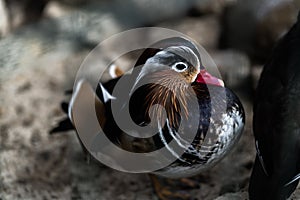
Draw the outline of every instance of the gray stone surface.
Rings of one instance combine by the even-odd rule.
[[[223,41],[225,45],[233,48],[237,48],[250,54],[252,58],[260,59],[264,59],[269,55],[272,48],[275,43],[282,35],[288,31],[291,26],[295,23],[298,13],[298,9],[293,0],[253,0],[251,1],[239,1],[231,7],[227,9],[227,11],[223,17],[224,32]]]
[[[218,45],[218,41],[220,33],[220,27],[218,18],[214,15],[209,15],[204,17],[196,19],[191,17],[184,18],[180,19],[170,20],[164,23],[158,24],[158,26],[164,27],[179,31],[179,32],[183,32],[187,35],[192,38],[206,49],[216,49]]]
[[[245,85],[245,84],[249,84],[248,82],[249,76],[250,78],[251,72],[250,74],[251,68],[250,61],[247,55],[239,51],[235,50],[224,50],[220,51],[215,51],[210,54],[218,68],[226,84],[229,88],[239,88]]]
[[[128,29],[154,23],[158,21],[181,17],[195,4],[196,0],[180,1],[164,1],[160,0],[150,1],[144,1],[130,0],[126,1],[118,0],[113,1],[101,1],[86,5],[60,18],[44,19],[39,23],[28,26],[7,37],[0,40],[0,79],[10,71],[28,65],[32,62],[47,56],[52,53],[58,54],[65,57],[72,55],[76,52],[95,47],[99,42],[115,33]]]
[[[216,200],[246,200],[250,199],[248,197],[248,193],[246,192],[240,192],[236,193],[228,193],[222,196],[215,199]]]

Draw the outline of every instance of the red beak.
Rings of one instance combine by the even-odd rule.
[[[212,85],[214,85],[224,87],[224,82],[220,79],[217,78],[213,76],[205,70],[200,70],[200,73],[197,75],[196,82],[201,83]]]

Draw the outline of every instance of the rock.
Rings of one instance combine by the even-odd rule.
[[[158,26],[169,28],[183,33],[187,35],[193,39],[201,45],[206,49],[213,49],[217,48],[218,44],[218,40],[220,32],[219,25],[218,17],[214,15],[210,15],[212,16],[196,17],[185,18],[178,20],[178,19],[166,22],[167,23],[158,24]]]
[[[289,199],[290,200],[296,200],[300,199],[300,185],[298,185],[297,189],[295,191],[291,196]]]
[[[7,1],[1,0],[0,3],[0,12],[2,16],[0,18],[2,22],[0,22],[0,34],[2,31],[2,35],[5,35],[14,30],[25,24],[32,23],[38,21],[41,17],[46,4],[47,4],[49,0],[42,0],[38,1],[32,0],[11,0]]]
[[[215,199],[216,200],[246,200],[250,199],[248,197],[248,193],[246,192],[239,192],[237,193],[228,193]]]
[[[1,38],[1,37],[5,36],[9,31],[9,23],[7,11],[6,5],[4,1],[5,0],[0,0],[0,40]]]
[[[226,50],[222,51],[217,51],[213,52],[210,54],[218,68],[226,85],[230,88],[242,88],[249,83],[249,79],[251,75],[250,70],[250,62],[248,56],[238,51],[234,50]]]
[[[244,192],[242,191],[240,192],[232,193],[228,193],[221,196],[215,199],[216,200],[247,200],[249,199],[248,194],[248,192]],[[296,200],[300,199],[300,186],[298,186],[298,187],[294,193],[292,194],[290,198],[287,199],[289,200]]]
[[[300,6],[300,0],[294,0],[295,4],[295,5],[299,10]]]
[[[98,0],[53,0],[59,3],[71,5],[75,6],[79,6],[84,4],[93,3],[91,2],[95,2]]]
[[[46,19],[37,24],[26,27],[0,41],[0,79],[4,78],[3,74],[7,75],[12,70],[29,65],[39,59],[46,57],[50,54],[55,54],[65,58],[77,52],[86,50],[90,50],[98,44],[102,40],[120,31],[153,23],[163,20],[178,18],[186,13],[194,4],[195,0],[185,1],[164,1],[160,0],[150,1],[140,1],[134,0],[126,1],[118,0],[116,1],[110,1],[98,2],[91,5],[89,4],[60,18],[50,19]]]
[[[218,14],[222,13],[225,8],[235,3],[236,3],[237,0],[205,0],[203,1],[198,1],[194,8],[193,9],[191,14],[211,14],[211,13]]]
[[[298,14],[298,10],[292,2],[291,3],[284,1],[279,1],[277,5],[273,6],[271,4],[263,10],[261,12],[261,18],[258,22],[256,29],[256,33],[255,42],[257,43],[257,47],[262,55],[268,56],[270,54],[264,54],[264,51],[270,52],[277,40],[281,38],[290,28],[295,22]]]
[[[52,1],[48,3],[43,14],[46,18],[57,18],[62,17],[69,14],[73,11],[76,11],[76,7],[64,4],[60,2],[54,1]]]
[[[262,74],[263,66],[261,65],[255,65],[251,67],[252,84],[254,90],[255,89],[256,89],[257,86],[260,78],[261,72]]]
[[[224,14],[223,27],[221,41],[221,47],[225,48],[229,47],[233,48],[237,48],[248,53],[254,59],[264,62],[267,56],[269,55],[272,48],[275,43],[296,21],[298,10],[293,1],[294,0],[254,0],[252,1],[238,1],[235,5],[228,8]]]

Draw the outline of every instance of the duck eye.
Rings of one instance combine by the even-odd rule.
[[[185,63],[181,62],[177,62],[179,63],[175,63],[172,68],[173,69],[178,72],[182,72],[188,68],[188,67]]]

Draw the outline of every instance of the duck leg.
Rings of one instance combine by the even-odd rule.
[[[159,198],[161,200],[189,200],[193,199],[189,192],[189,190],[196,189],[200,188],[200,187],[199,183],[191,178],[170,179],[168,178],[160,177],[152,174],[148,175],[150,176],[153,186],[155,192]]]

